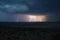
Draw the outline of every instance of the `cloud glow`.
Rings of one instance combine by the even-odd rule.
[[[29,22],[45,22],[46,20],[46,16],[44,15],[38,15],[40,16],[36,15],[28,15]]]

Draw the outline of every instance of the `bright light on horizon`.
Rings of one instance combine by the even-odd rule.
[[[29,15],[28,18],[29,16],[29,22],[34,21],[36,21],[36,16]]]
[[[20,14],[19,16],[19,14],[14,17],[16,17],[16,21],[19,22],[44,22],[48,21],[47,16],[48,15],[22,15]]]
[[[29,21],[30,22],[46,22],[47,20],[45,15],[28,15]]]

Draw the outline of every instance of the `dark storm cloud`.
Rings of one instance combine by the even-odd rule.
[[[49,6],[48,4],[49,11],[53,11],[52,12],[58,11],[56,12],[60,11],[60,0],[49,0]]]
[[[59,13],[60,12],[60,1],[59,0],[0,0],[0,20],[6,21],[4,19],[12,21],[12,18],[14,20],[14,18],[13,15],[18,14],[18,13],[22,14],[24,12],[25,15],[25,12],[36,12],[37,15],[37,12],[39,12],[39,14],[44,14],[48,12],[48,14],[50,13],[50,14],[54,14],[54,13],[57,14],[55,18],[57,17],[58,18],[58,21],[60,19],[60,16],[59,16],[60,14]],[[51,13],[52,11],[53,13]],[[8,16],[10,16],[9,18]],[[7,16],[7,15],[9,15]],[[41,12],[41,13],[40,13]],[[57,13],[58,12],[58,13]],[[57,16],[58,16],[58,17]],[[55,19],[54,20],[55,20]]]
[[[19,4],[20,5],[21,3],[21,6],[24,5],[28,7],[29,9],[29,11],[36,12],[48,12],[59,11],[60,9],[59,3],[60,5],[59,0],[0,0],[0,4],[2,5],[6,5],[7,4],[11,6],[12,6],[13,3],[13,6],[17,6],[14,4]],[[24,8],[24,10],[25,10],[25,9]],[[18,11],[19,11],[19,10],[18,9]]]
[[[29,11],[35,12],[39,12],[40,11],[41,12],[49,10],[48,9],[47,5],[48,1],[40,0],[2,0],[4,1],[0,0],[0,4],[3,5],[9,4],[8,5],[12,6],[13,3],[13,6],[16,6],[15,4],[19,4],[20,5],[21,3],[21,6],[24,5],[28,7],[29,9]],[[24,8],[23,11],[25,10]],[[16,8],[17,8],[18,7],[16,7]],[[19,10],[18,9],[18,11],[19,11]]]

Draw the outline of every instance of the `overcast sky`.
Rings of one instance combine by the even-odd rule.
[[[60,15],[59,13],[60,9],[60,1],[58,0],[0,0],[0,21],[7,21],[9,18],[11,22],[12,20],[10,19],[13,19],[13,13],[14,15],[20,13],[21,15],[23,11],[24,12],[42,12],[46,13],[49,12],[47,13],[53,12],[53,13],[57,12],[55,13],[59,15],[56,15],[56,16],[60,17],[59,14]],[[7,16],[7,15],[12,16],[12,18]],[[57,19],[60,20],[59,18]],[[14,14],[14,13],[15,13],[16,14]]]

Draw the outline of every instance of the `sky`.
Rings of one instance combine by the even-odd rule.
[[[60,13],[60,1],[58,0],[0,0],[0,21],[15,21],[17,17],[19,15],[15,16],[13,16],[17,14],[21,15],[19,14],[23,14],[27,13],[28,15],[28,13],[33,14],[33,12],[37,14],[43,14],[44,15],[46,13],[53,15],[48,18],[51,22],[52,20],[55,21],[59,21],[60,19],[60,15],[59,17]],[[21,17],[20,16],[20,18],[21,18]],[[51,18],[52,17],[54,18]]]

